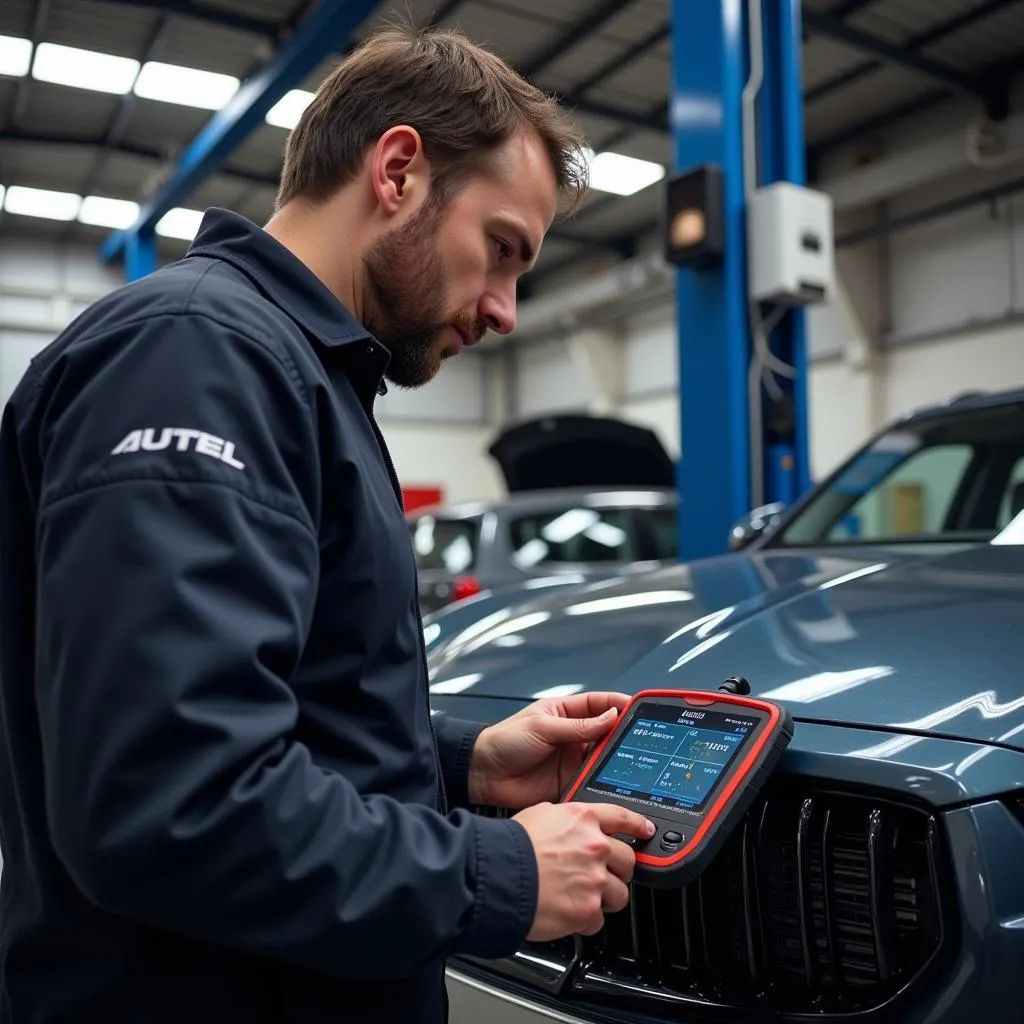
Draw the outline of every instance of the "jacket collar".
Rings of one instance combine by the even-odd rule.
[[[379,373],[375,385],[379,395],[387,392],[382,378],[391,354],[325,285],[289,250],[256,224],[234,212],[212,207],[205,213],[198,232],[185,256],[214,258],[230,263],[253,280],[271,300],[326,346],[333,347],[362,343]]]

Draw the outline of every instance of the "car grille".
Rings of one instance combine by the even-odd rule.
[[[559,995],[594,1001],[607,1008],[621,998],[634,1010],[670,1005],[699,1006],[726,1019],[753,1011],[820,1018],[877,1009],[912,989],[942,957],[953,933],[945,850],[937,820],[928,813],[895,800],[808,785],[792,778],[778,778],[766,789],[704,874],[683,889],[668,890],[634,884],[629,908],[606,918],[606,928],[597,936],[526,948],[512,959],[486,965]]]

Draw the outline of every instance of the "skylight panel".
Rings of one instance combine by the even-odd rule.
[[[308,105],[314,99],[315,93],[302,90],[292,90],[279,100],[267,114],[265,119],[268,124],[289,130],[294,128]]]
[[[140,67],[139,61],[93,51],[49,43],[41,43],[36,49],[31,75],[38,81],[112,94],[124,95],[130,92]]]
[[[23,77],[28,74],[31,65],[32,51],[32,44],[30,40],[17,37],[0,35],[0,76]]]
[[[609,151],[593,155],[590,161],[590,186],[597,190],[623,196],[628,196],[636,193],[662,179],[666,172],[664,167],[660,164]]]
[[[203,216],[203,212],[184,208],[174,208],[167,212],[156,225],[155,232],[164,237],[173,238],[188,241],[192,241],[198,232]]]
[[[237,90],[240,84],[239,79],[227,75],[158,62],[149,62],[143,66],[134,87],[135,94],[141,98],[211,110],[217,110],[224,106]]]
[[[75,194],[23,186],[9,186],[4,199],[4,208],[8,213],[25,216],[62,221],[71,221],[77,217],[81,204],[81,197]]]
[[[87,196],[83,201],[78,216],[79,221],[84,224],[119,230],[127,229],[133,224],[139,214],[139,205],[134,202],[98,196]]]

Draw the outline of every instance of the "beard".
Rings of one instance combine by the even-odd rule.
[[[427,383],[439,372],[443,361],[454,353],[454,348],[444,346],[442,336],[446,330],[456,327],[474,341],[483,337],[487,326],[462,312],[446,313],[444,303],[447,292],[445,275],[437,240],[443,219],[443,205],[434,197],[429,197],[420,210],[407,224],[379,238],[365,253],[364,261],[370,292],[366,326],[391,355],[386,374],[387,379],[398,387],[415,388]]]

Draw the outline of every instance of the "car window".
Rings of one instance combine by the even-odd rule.
[[[515,561],[525,567],[554,563],[589,563],[633,561],[637,558],[634,539],[630,526],[628,509],[568,508],[518,516],[509,522],[509,536]]]
[[[1001,503],[998,523],[1001,529],[1006,526],[1022,512],[1024,512],[1024,455],[1015,464],[1004,492],[1003,498]]]
[[[423,515],[409,522],[418,569],[424,570],[443,570],[452,574],[463,573],[474,567],[477,555],[479,529],[475,520],[438,518],[428,515]]]
[[[842,520],[832,526],[827,535],[828,540],[889,538],[941,532],[960,482],[974,451],[968,445],[942,445],[930,448],[909,457],[882,482],[858,499]]]
[[[900,425],[857,454],[805,503],[793,519],[768,540],[770,546],[953,540],[990,540],[1024,508],[1024,403],[1009,403],[971,409],[951,409]]]
[[[654,558],[661,560],[673,560],[679,558],[678,529],[678,519],[676,510],[671,508],[644,510],[642,514],[646,515],[650,524],[655,547]]]

